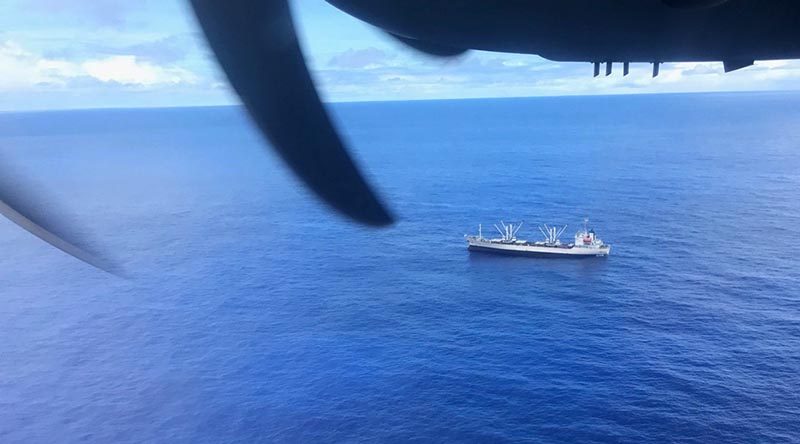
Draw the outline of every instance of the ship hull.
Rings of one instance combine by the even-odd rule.
[[[568,248],[525,245],[503,244],[469,243],[468,248],[469,252],[475,252],[505,255],[536,257],[561,258],[583,258],[608,256],[610,252],[610,247],[604,248],[582,248],[578,247]]]

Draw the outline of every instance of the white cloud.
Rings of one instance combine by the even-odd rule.
[[[197,77],[186,69],[175,67],[163,67],[147,62],[138,61],[136,57],[131,55],[119,55],[96,60],[85,61],[81,65],[82,69],[90,76],[104,82],[115,82],[126,85],[137,85],[146,86],[162,84],[196,83]]]
[[[160,85],[194,84],[198,82],[198,77],[189,70],[176,66],[163,66],[141,60],[132,55],[114,55],[100,58],[76,61],[48,58],[26,50],[13,41],[0,42],[0,91],[9,91],[32,90],[43,88],[67,88],[69,81],[81,78],[129,86],[148,87]]]
[[[762,61],[756,62],[756,65],[766,67],[770,69],[777,68],[785,67],[789,65],[791,61],[785,60],[770,60],[768,61]]]
[[[0,43],[0,91],[11,91],[28,87],[41,83],[50,83],[53,79],[49,73],[51,66],[38,67],[37,65],[40,60],[34,55],[25,51],[24,49],[15,43],[9,41]]]

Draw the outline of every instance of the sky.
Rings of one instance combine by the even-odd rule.
[[[204,39],[186,0],[0,0],[0,111],[14,111],[114,107],[149,107],[222,105],[239,103]],[[675,63],[663,65],[659,77],[652,79],[649,64],[632,65],[630,76],[622,78],[619,68],[612,76],[593,78],[590,63],[556,63],[536,56],[472,51],[463,56],[444,60],[422,55],[388,38],[379,31],[319,0],[293,0],[292,6],[307,62],[324,101],[358,101],[600,94],[772,90],[796,89],[800,82],[800,61],[770,61],[724,75],[721,63]]]

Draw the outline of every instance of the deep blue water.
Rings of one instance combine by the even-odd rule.
[[[0,442],[406,442],[798,442],[800,406],[800,93],[548,98],[333,105],[338,123],[368,174],[401,220],[389,230],[361,228],[331,213],[308,194],[261,143],[239,108],[116,110],[0,114],[0,156],[55,201],[66,218],[83,227],[128,270],[131,280],[116,279],[61,254],[5,220],[0,220]],[[609,259],[557,260],[469,255],[461,237],[500,220],[526,220],[521,236],[536,239],[535,223],[568,223],[570,236],[585,215],[613,249]]]

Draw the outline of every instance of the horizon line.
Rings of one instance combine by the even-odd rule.
[[[450,101],[501,100],[530,99],[546,99],[592,97],[644,96],[687,95],[708,95],[772,93],[800,93],[800,88],[796,89],[768,90],[699,91],[669,92],[628,92],[591,94],[565,94],[521,96],[497,96],[475,97],[440,98],[383,99],[367,100],[344,100],[322,101],[323,105],[350,104],[384,103],[425,102]],[[69,108],[49,108],[16,110],[10,109],[0,109],[0,114],[46,113],[51,112],[83,111],[120,110],[150,110],[167,109],[244,107],[242,102],[224,104],[213,104],[162,106],[96,106]]]

